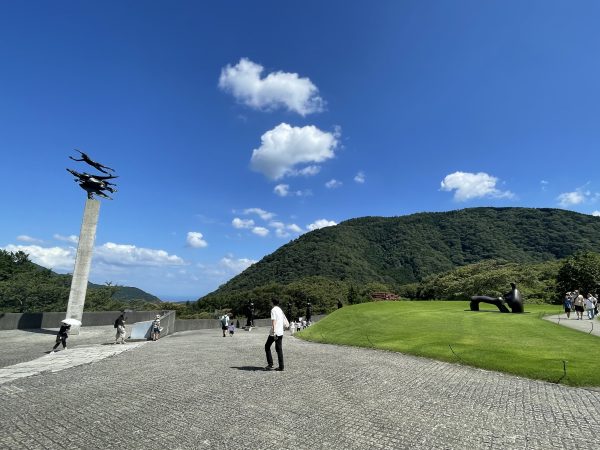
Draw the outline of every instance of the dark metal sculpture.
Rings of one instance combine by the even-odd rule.
[[[77,159],[70,156],[68,157],[71,159],[75,161],[81,161],[85,162],[91,166],[104,173],[106,174],[110,173],[103,169],[105,169],[109,170],[111,172],[115,172],[115,170],[107,166],[101,164],[93,160],[85,153],[77,149],[74,150],[78,152],[82,155],[82,159]]]
[[[477,296],[471,297],[470,308],[473,311],[479,311],[479,303],[482,302],[495,305],[502,313],[508,313],[510,312],[507,306],[512,310],[512,313],[523,313],[524,310],[522,297],[515,283],[511,283],[511,291],[508,292],[501,297]]]
[[[115,184],[107,180],[117,178],[117,176],[109,174],[103,169],[107,169],[114,172],[114,169],[103,165],[93,160],[86,154],[76,149],[82,155],[82,159],[77,159],[70,156],[68,157],[75,161],[82,161],[106,174],[107,175],[100,175],[85,173],[87,172],[80,173],[74,170],[67,168],[66,170],[76,177],[75,181],[88,193],[88,198],[93,199],[94,195],[108,199],[113,199],[105,193],[108,192],[113,193],[117,192]]]

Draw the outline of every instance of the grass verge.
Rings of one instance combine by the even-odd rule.
[[[374,348],[399,352],[451,362],[456,362],[479,368],[504,372],[525,377],[576,386],[600,386],[600,338],[551,323],[542,319],[543,315],[559,313],[559,307],[550,305],[526,305],[526,314],[501,314],[495,311],[468,312],[468,302],[433,302],[384,302],[368,303],[341,308],[314,325],[296,335],[301,338],[316,342]],[[563,361],[567,361],[566,376],[563,369]]]

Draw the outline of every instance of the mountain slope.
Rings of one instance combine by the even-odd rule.
[[[580,250],[600,252],[600,218],[558,209],[506,208],[474,208],[440,213],[422,213],[398,217],[367,217],[348,220],[337,225],[310,232],[283,246],[226,283],[208,296],[248,290],[271,283],[287,284],[311,276],[318,276],[355,283],[380,283],[395,286],[421,280],[427,276],[483,260],[496,259],[519,263],[540,262],[566,257]]]

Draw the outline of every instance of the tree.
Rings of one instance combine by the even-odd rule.
[[[354,286],[352,285],[351,285],[348,291],[347,297],[347,301],[349,305],[352,305],[358,303],[358,294]]]
[[[597,292],[600,288],[600,254],[592,252],[580,252],[566,259],[559,269],[556,287],[559,298],[563,296],[565,292],[577,289],[582,293]]]

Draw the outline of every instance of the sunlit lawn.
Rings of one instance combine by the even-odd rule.
[[[297,335],[305,339],[320,342],[382,349],[464,364],[481,368],[505,372],[521,376],[577,386],[600,386],[600,338],[560,326],[542,319],[543,315],[560,313],[559,307],[550,305],[526,305],[526,314],[499,314],[492,305],[484,305],[491,310],[476,312],[468,311],[468,302],[377,302],[343,307]],[[563,361],[567,361],[567,375],[563,376]],[[600,320],[593,324],[600,327]]]

